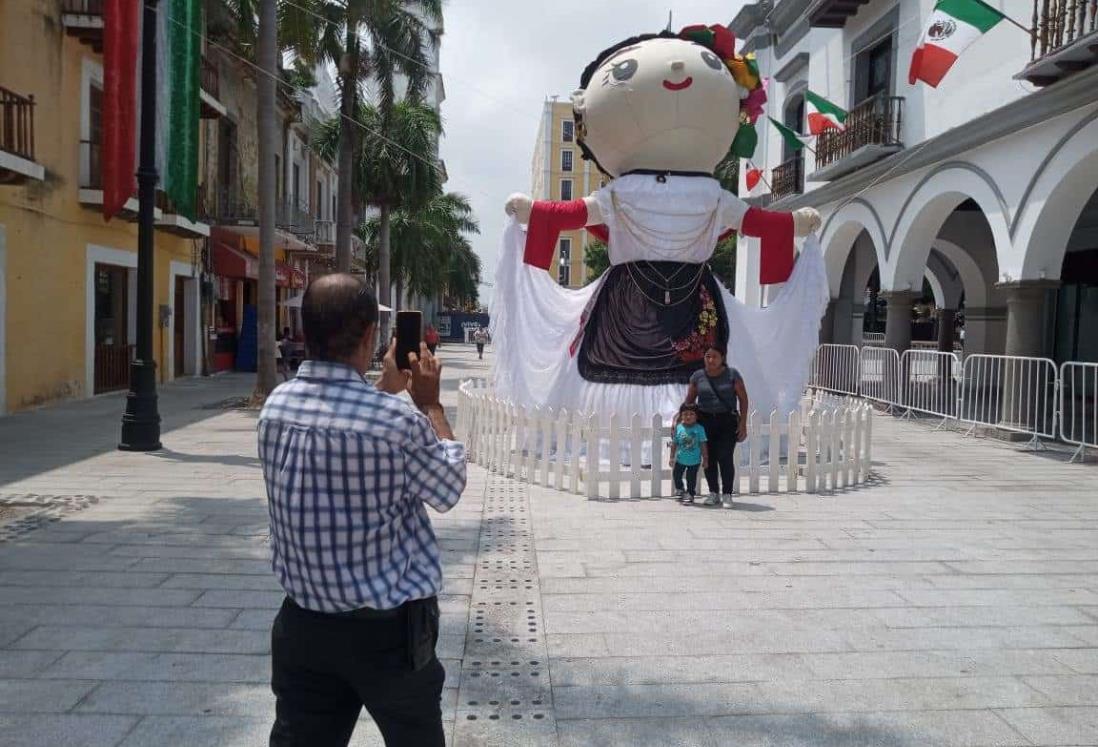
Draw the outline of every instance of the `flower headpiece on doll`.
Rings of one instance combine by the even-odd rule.
[[[743,56],[736,55],[734,49],[735,37],[727,27],[719,25],[692,25],[684,28],[678,34],[679,38],[702,45],[718,56],[730,71],[734,79],[748,94],[741,99],[740,116],[740,126],[731,149],[732,153],[743,158],[752,158],[758,140],[754,122],[763,114],[763,107],[767,100],[765,84],[760,75],[757,61],[753,52]]]

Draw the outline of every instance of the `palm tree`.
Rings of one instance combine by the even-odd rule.
[[[402,100],[394,103],[387,116],[379,106],[367,103],[359,104],[357,119],[363,126],[362,147],[353,169],[349,172],[353,180],[347,192],[353,190],[366,204],[378,209],[377,259],[376,266],[380,302],[392,307],[390,267],[391,224],[394,211],[404,208],[413,210],[426,204],[441,191],[442,173],[436,159],[436,143],[442,132],[440,116],[431,106],[412,100]],[[338,150],[342,156],[344,142],[340,117],[320,124],[313,138],[313,149],[323,157],[330,157]],[[387,340],[389,314],[382,314],[381,332]],[[341,168],[340,181],[346,177]]]
[[[257,60],[261,72],[257,77],[257,116],[259,160],[258,166],[259,250],[257,349],[257,373],[253,402],[261,403],[276,385],[275,261],[274,257],[276,181],[276,167],[275,160],[278,147],[277,115],[275,101],[278,70],[278,46],[276,0],[259,0],[259,12]]]
[[[446,288],[444,298],[451,308],[475,308],[479,299],[479,286],[482,281],[482,267],[480,258],[466,239],[462,238],[453,246],[446,269]]]
[[[427,47],[437,45],[439,35],[436,29],[442,22],[442,0],[297,0],[282,4],[283,38],[289,48],[310,62],[330,63],[337,67],[342,126],[338,143],[338,191],[336,247],[337,271],[348,272],[351,264],[351,237],[354,226],[355,165],[363,148],[369,149],[368,141],[377,136],[368,131],[376,128],[359,119],[364,84],[372,82],[376,87],[381,124],[387,124],[396,105],[395,76],[400,72],[407,81],[406,97],[417,100],[433,75],[426,53]],[[380,275],[387,274],[387,263],[382,260]],[[356,118],[366,127],[361,128],[351,123]],[[388,296],[387,287],[382,284],[382,296]]]
[[[449,295],[463,301],[476,299],[480,276],[480,262],[466,237],[480,232],[468,201],[463,195],[451,192],[437,194],[421,206],[397,208],[390,216],[390,237],[393,249],[392,260],[398,304],[406,289],[411,293],[423,296]],[[382,222],[380,214],[363,223],[358,233],[367,246],[367,263],[376,265],[380,252]]]

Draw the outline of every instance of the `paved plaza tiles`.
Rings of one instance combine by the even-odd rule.
[[[681,507],[670,500],[600,502],[515,483],[471,466],[467,493],[455,511],[434,517],[446,561],[440,649],[448,674],[443,704],[450,745],[525,745],[1098,745],[1098,468],[881,416],[875,421],[874,485],[834,495],[744,496],[735,510]],[[161,390],[165,451],[140,455],[114,451],[124,399],[116,395],[0,419],[0,501],[25,507],[21,519],[0,533],[0,745],[264,745],[274,709],[269,687],[269,626],[282,596],[268,568],[266,508],[255,443],[255,414],[222,405],[250,390],[250,376],[224,376],[176,383]],[[458,378],[486,370],[465,347],[445,347],[448,404],[453,404]],[[364,715],[353,744],[380,745],[377,731]]]

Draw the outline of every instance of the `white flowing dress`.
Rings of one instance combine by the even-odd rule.
[[[490,311],[490,329],[496,352],[493,380],[497,395],[518,404],[599,415],[606,422],[613,413],[627,418],[636,413],[649,420],[657,412],[669,423],[685,397],[686,384],[646,385],[590,382],[582,378],[570,347],[581,331],[581,316],[602,285],[601,278],[578,290],[561,287],[545,270],[523,263],[526,230],[512,218],[505,227]],[[817,237],[806,237],[791,276],[766,308],[748,307],[721,287],[721,297],[729,324],[728,363],[742,373],[752,409],[767,416],[773,409],[784,413],[794,408],[806,386],[821,319],[829,299],[825,268]],[[602,219],[609,231],[608,254],[612,265],[642,260],[699,263],[709,260],[722,230],[739,225],[747,206],[712,179],[670,176],[663,183],[648,175],[626,175],[595,193]]]

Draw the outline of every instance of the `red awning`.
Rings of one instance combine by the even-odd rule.
[[[215,274],[225,277],[245,279],[256,279],[258,275],[257,261],[249,254],[233,248],[220,241],[213,241],[213,269]]]

